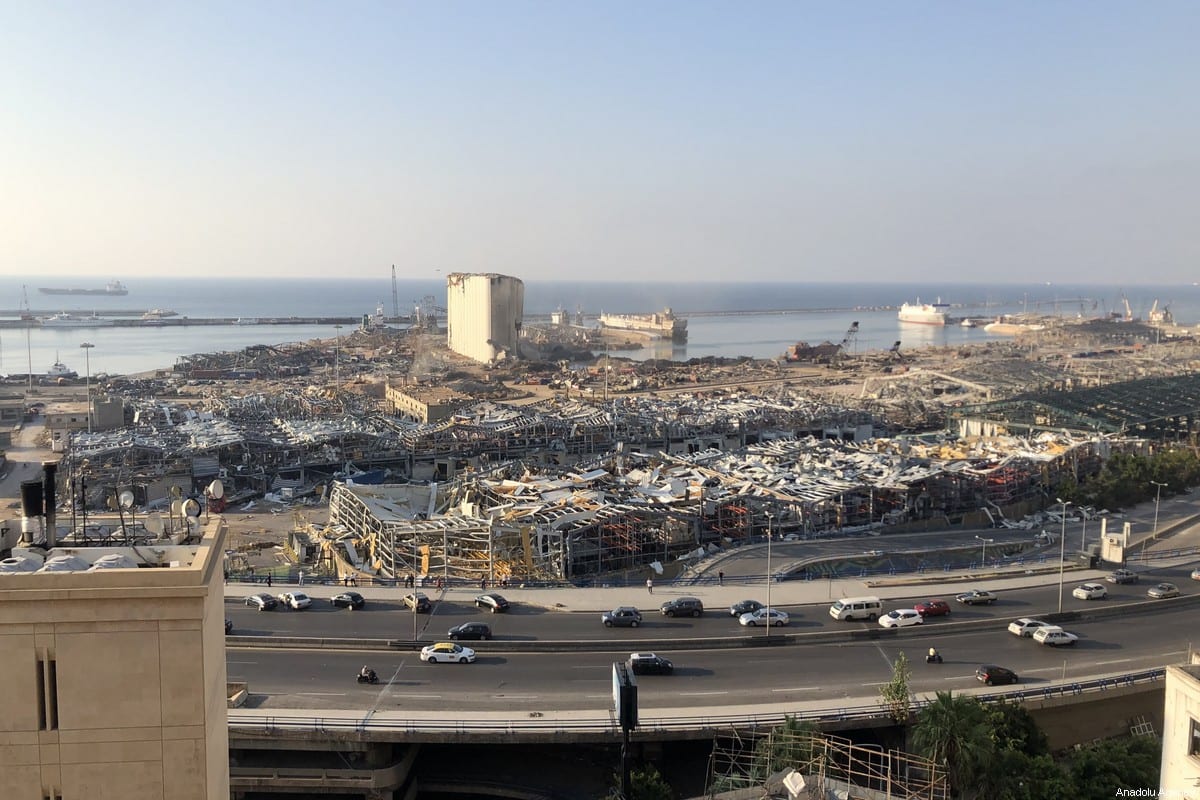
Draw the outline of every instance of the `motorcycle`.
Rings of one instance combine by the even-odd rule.
[[[943,659],[940,653],[936,653],[934,654],[928,654],[926,657],[926,663],[934,663],[939,664],[943,663]]]
[[[378,681],[378,677],[374,670],[371,670],[365,675],[360,672],[357,676],[357,682],[361,684],[376,684]]]

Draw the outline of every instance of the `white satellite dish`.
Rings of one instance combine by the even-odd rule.
[[[164,521],[160,513],[153,512],[147,516],[144,524],[146,529],[157,536],[161,536],[164,530]]]
[[[223,497],[224,489],[222,482],[218,479],[212,481],[209,485],[207,489],[209,496],[215,499],[219,499]]]
[[[135,498],[133,492],[126,490],[119,494],[118,499],[121,507],[127,510],[133,507]]]
[[[172,516],[182,516],[182,501],[178,499],[174,499],[171,504],[170,509]]]
[[[183,511],[184,515],[194,518],[198,517],[202,511],[201,506],[194,498],[190,498],[183,502]]]

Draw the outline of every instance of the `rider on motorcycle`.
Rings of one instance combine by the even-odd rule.
[[[937,662],[941,660],[940,654],[935,647],[930,647],[927,656],[927,663]]]
[[[363,666],[359,674],[359,677],[365,680],[370,680],[374,675],[374,671],[370,669],[367,665],[363,665]]]

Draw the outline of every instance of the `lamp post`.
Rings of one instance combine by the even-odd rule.
[[[85,388],[87,403],[88,434],[92,433],[92,408],[90,400],[90,351],[95,345],[89,342],[84,342],[78,346],[85,351],[86,376],[85,383]]]
[[[773,514],[767,511],[767,560],[766,583],[767,611],[767,617],[765,621],[766,637],[769,642],[772,619],[771,592],[772,575],[771,570],[772,524]]]
[[[986,567],[986,548],[988,544],[994,542],[994,538],[986,538],[976,535],[975,538],[982,542],[981,565]]]
[[[1065,565],[1065,532],[1066,510],[1069,503],[1057,497],[1055,501],[1062,505],[1060,540],[1060,559],[1059,582],[1058,613],[1062,613],[1064,571]]]
[[[334,326],[336,331],[335,350],[335,389],[340,391],[340,332],[342,328],[342,325],[338,324]]]
[[[1164,482],[1151,481],[1149,482],[1157,487],[1156,493],[1155,510],[1154,523],[1152,535],[1156,536],[1157,534],[1159,518],[1159,506],[1162,488],[1168,484]]]

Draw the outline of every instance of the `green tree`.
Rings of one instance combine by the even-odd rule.
[[[1114,797],[1117,788],[1158,787],[1162,743],[1156,736],[1136,736],[1102,741],[1071,752],[1066,759],[1066,766],[1072,788],[1071,797],[1080,800],[1089,800]]]
[[[893,672],[891,680],[880,687],[880,694],[884,705],[893,719],[898,723],[907,723],[911,706],[910,689],[911,669],[903,650],[893,663]]]
[[[1076,797],[1069,776],[1048,754],[1032,756],[1017,749],[1001,749],[989,760],[987,772],[979,797],[983,800],[1057,800]]]
[[[912,730],[912,744],[916,752],[946,767],[952,792],[960,798],[974,798],[980,796],[987,770],[986,765],[994,753],[994,746],[989,734],[987,717],[982,705],[972,697],[954,696],[951,692],[938,692],[933,701],[920,710]]]
[[[673,800],[674,792],[658,771],[654,765],[647,765],[631,771],[631,797],[625,800]]]
[[[820,729],[813,721],[801,720],[793,716],[786,716],[782,725],[776,727],[770,736],[760,739],[755,746],[757,761],[766,761],[765,775],[756,776],[762,779],[790,767],[804,773],[811,772],[808,768],[814,757],[813,739],[820,736]]]
[[[1045,735],[1025,708],[1015,703],[1000,701],[984,706],[990,737],[997,750],[1014,750],[1032,757],[1049,754],[1048,743]]]

